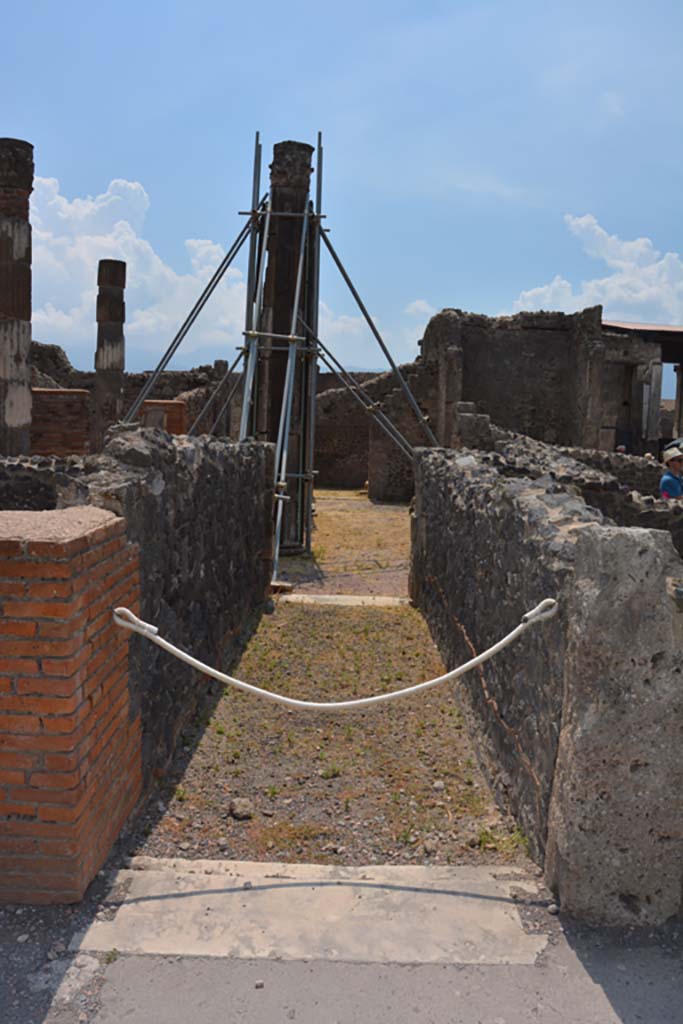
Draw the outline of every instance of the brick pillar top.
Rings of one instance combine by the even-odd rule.
[[[281,187],[301,188],[307,191],[312,170],[311,161],[314,147],[308,144],[294,141],[284,141],[274,145],[274,159],[270,166],[270,176],[271,184],[274,188]]]
[[[104,259],[99,261],[98,268],[98,276],[97,280],[98,286],[111,286],[119,288],[125,288],[126,284],[126,262],[112,259]]]
[[[9,138],[0,138],[0,216],[29,221],[29,198],[33,187],[34,165],[32,144],[25,141]]]
[[[102,343],[110,346],[113,340],[123,341],[122,326],[125,321],[125,314],[124,291],[126,280],[126,262],[117,260],[105,259],[99,261],[97,278],[98,290],[96,313],[97,325],[110,324],[118,325],[115,335],[111,337],[102,332],[98,332],[98,351]]]

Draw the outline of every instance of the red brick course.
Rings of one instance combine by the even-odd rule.
[[[89,450],[90,394],[87,390],[75,389],[32,388],[31,454],[66,456],[70,454],[86,454]]]
[[[57,903],[79,901],[141,795],[141,728],[139,714],[132,716],[128,674],[128,635],[112,623],[111,608],[120,603],[139,610],[139,571],[137,547],[126,542],[124,521],[101,509],[68,509],[32,514],[24,540],[11,513],[0,513],[0,830],[0,902]]]
[[[171,400],[146,400],[140,410],[139,417],[144,423],[148,421],[149,414],[156,411],[163,416],[164,428],[170,434],[186,434],[188,429],[187,403],[181,399],[173,399]]]

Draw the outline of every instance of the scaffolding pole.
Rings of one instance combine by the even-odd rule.
[[[379,407],[377,403],[373,401],[318,337],[313,337],[318,350],[318,356],[327,368],[337,377],[340,382],[375,420],[384,431],[411,461],[414,457],[414,449],[386,415]]]
[[[225,256],[166,351],[150,378],[145,384],[133,404],[124,418],[123,422],[128,423],[133,421],[164,370],[177,350],[240,249],[250,231],[250,225],[246,224]]]
[[[328,237],[326,231],[321,230],[322,239],[325,244],[367,323],[388,361],[408,401],[431,444],[436,447],[438,442],[414,397],[361,299],[346,270]]]
[[[315,428],[317,396],[317,361],[314,356],[308,363],[308,411],[306,456],[303,467],[304,474],[305,532],[305,550],[310,555],[312,548],[314,469]],[[312,274],[312,293],[310,305],[312,317],[309,344],[315,348],[315,338],[318,332],[320,275],[320,239],[322,212],[323,157],[322,133],[317,133],[316,188],[315,214],[312,243],[314,264]]]
[[[249,313],[249,305],[251,301],[251,295],[247,294],[247,314],[245,320],[249,320],[249,328],[245,328],[245,334],[247,338],[247,360],[244,379],[243,399],[239,435],[239,441],[245,440],[249,433],[250,420],[253,402],[253,389],[257,363],[258,349],[258,340],[253,330],[254,323],[258,326],[262,310],[263,292],[265,273],[266,256],[270,230],[272,201],[268,195],[265,224],[257,270],[255,307]]]

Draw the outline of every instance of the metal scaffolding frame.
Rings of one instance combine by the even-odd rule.
[[[437,445],[436,437],[387,347],[322,224],[322,184],[323,152],[321,132],[317,136],[315,204],[308,197],[301,212],[273,210],[270,192],[260,196],[262,149],[259,132],[255,137],[251,209],[238,212],[248,219],[127,413],[123,422],[133,421],[248,237],[247,281],[244,324],[244,344],[235,360],[216,386],[187,433],[193,435],[218,400],[240,362],[244,362],[208,432],[212,435],[241,384],[242,405],[239,429],[240,442],[257,435],[257,411],[259,380],[259,357],[266,353],[287,350],[287,358],[275,449],[274,488],[275,493],[273,582],[277,584],[285,504],[295,496],[296,520],[291,531],[295,536],[295,546],[310,553],[313,509],[315,425],[318,358],[333,373],[406,457],[412,458],[415,452],[411,444],[318,337],[318,324],[321,240],[327,249],[387,361],[430,445]],[[273,218],[294,217],[302,221],[289,335],[264,330],[264,289]],[[298,433],[297,464],[288,469],[297,375],[299,369]],[[302,313],[303,280],[306,275],[306,302],[310,323]]]

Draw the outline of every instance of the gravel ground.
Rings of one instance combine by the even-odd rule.
[[[496,809],[476,763],[452,686],[447,686],[369,710],[338,713],[293,711],[230,689],[188,732],[174,771],[137,821],[128,844],[130,852],[154,856],[211,857],[352,864],[379,863],[525,863],[525,839]],[[443,666],[420,614],[412,608],[344,608],[281,604],[272,615],[264,618],[234,674],[245,681],[292,696],[314,699],[345,699],[408,686],[443,673]]]
[[[280,578],[293,584],[297,593],[398,596],[407,596],[410,553],[409,509],[406,505],[370,503],[364,491],[344,491],[322,490],[315,494],[316,510],[311,558],[288,557],[281,561]]]

